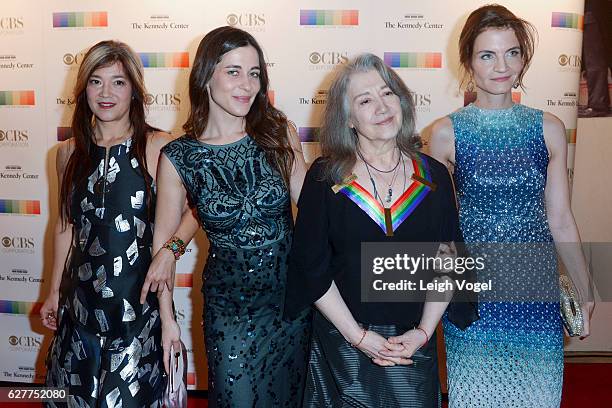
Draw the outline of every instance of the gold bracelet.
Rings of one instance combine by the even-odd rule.
[[[364,339],[366,335],[367,331],[366,329],[362,329],[363,331],[361,338],[358,343],[354,344],[351,345],[356,348],[361,344]]]

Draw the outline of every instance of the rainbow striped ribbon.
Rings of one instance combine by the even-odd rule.
[[[430,191],[435,190],[436,186],[432,181],[425,159],[419,156],[418,160],[413,158],[412,161],[415,172],[412,177],[412,182],[408,189],[397,199],[387,211],[387,218],[385,215],[385,208],[365,189],[355,180],[343,185],[338,191],[341,192],[357,205],[389,236],[404,222],[423,200]]]

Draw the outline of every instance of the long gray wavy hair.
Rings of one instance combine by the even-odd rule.
[[[400,99],[402,118],[402,125],[396,137],[397,145],[401,152],[413,158],[422,146],[421,139],[415,132],[415,111],[412,93],[406,86],[400,77],[377,56],[370,53],[365,53],[356,57],[341,67],[329,90],[327,102],[319,135],[320,139],[322,155],[324,159],[324,167],[323,174],[326,179],[336,183],[340,182],[350,175],[356,163],[358,144],[358,138],[349,125],[351,113],[351,106],[348,96],[348,89],[352,75],[356,73],[363,73],[371,71],[376,71],[387,85]]]

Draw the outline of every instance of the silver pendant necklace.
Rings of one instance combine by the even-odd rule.
[[[400,150],[399,154],[398,161],[393,169],[386,171],[382,171],[373,166],[367,162],[359,150],[356,151],[358,155],[364,163],[374,190],[374,197],[380,202],[383,207],[388,207],[392,200],[393,196],[393,185],[396,179],[399,167],[400,161],[403,165],[404,175],[404,192],[406,183],[405,164]],[[370,171],[370,167],[375,170],[382,173],[389,173],[393,171],[394,173],[390,183],[388,183],[387,195],[383,201],[378,192],[375,181],[371,172]]]

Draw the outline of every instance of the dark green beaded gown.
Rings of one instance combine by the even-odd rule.
[[[163,148],[163,152],[175,167],[197,212],[211,244],[203,278],[205,339],[209,373],[209,407],[291,407],[301,405],[309,339],[310,316],[306,313],[292,322],[283,321],[282,314],[286,280],[287,258],[291,243],[293,225],[289,193],[280,174],[268,164],[263,151],[248,135],[233,143],[222,145],[211,145],[186,137],[179,138]]]

